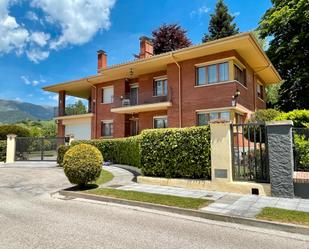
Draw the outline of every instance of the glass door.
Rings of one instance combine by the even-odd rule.
[[[130,104],[133,105],[138,105],[138,85],[134,85],[130,87]]]

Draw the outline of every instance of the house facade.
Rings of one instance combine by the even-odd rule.
[[[125,63],[111,66],[107,66],[107,54],[103,51],[98,51],[98,74],[72,81],[44,87],[44,90],[59,94],[58,116],[56,120],[58,127],[58,136],[73,135],[76,139],[113,138],[132,136],[140,133],[143,129],[174,127],[187,127],[206,124],[210,121],[216,119],[224,119],[236,123],[245,122],[255,110],[266,108],[266,97],[265,86],[281,82],[280,76],[254,37],[252,33],[242,33],[237,35],[158,55],[153,55],[153,48],[150,40],[145,37],[140,38],[140,52],[135,60]],[[74,96],[88,100],[89,113],[78,115],[66,115],[65,111],[66,101],[66,96]]]

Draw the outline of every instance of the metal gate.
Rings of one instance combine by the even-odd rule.
[[[57,161],[57,150],[59,146],[65,144],[65,138],[52,138],[32,137],[16,137],[16,145],[15,160],[18,161]]]
[[[232,143],[233,167],[233,179],[237,181],[250,181],[263,182],[268,183],[269,181],[268,150],[267,145],[267,132],[266,128],[264,124],[257,124],[231,124]]]

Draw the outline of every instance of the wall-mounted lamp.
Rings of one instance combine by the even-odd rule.
[[[237,104],[237,99],[240,95],[240,91],[238,89],[234,92],[236,93],[232,96],[232,106],[236,106]]]

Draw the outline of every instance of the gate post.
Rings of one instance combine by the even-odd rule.
[[[16,142],[16,135],[12,134],[8,134],[10,135],[7,135],[7,140],[6,157],[6,163],[14,163],[15,161]]]
[[[212,181],[216,180],[228,182],[233,182],[232,165],[232,150],[231,133],[230,122],[226,121],[217,121],[210,123],[211,139],[211,177]]]
[[[267,133],[268,148],[269,166],[270,176],[271,192],[272,196],[278,197],[293,198],[294,196],[293,175],[294,169],[293,164],[293,144],[292,131],[293,121],[273,121],[266,123]]]

